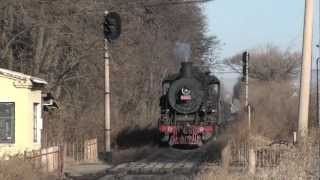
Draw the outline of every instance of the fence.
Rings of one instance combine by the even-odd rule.
[[[285,147],[276,145],[272,146],[263,145],[251,144],[246,140],[241,140],[239,144],[231,143],[230,146],[230,154],[231,156],[230,161],[230,165],[232,166],[245,167],[254,166],[258,168],[273,167],[275,167],[279,165],[281,160],[282,154],[284,153],[286,146]],[[250,150],[252,151],[250,155]],[[250,162],[250,161],[254,161],[255,162]]]
[[[256,167],[261,167],[259,168],[268,167],[275,167],[279,165],[280,163],[282,153],[283,155],[283,150],[279,149],[264,148],[255,151],[256,161]]]
[[[249,160],[249,150],[248,143],[245,141],[241,142],[243,143],[236,144],[234,143],[230,144],[231,148],[231,154],[230,165],[235,166],[248,166]]]
[[[82,161],[89,162],[94,162],[98,160],[98,148],[97,139],[95,138],[93,139],[85,140],[81,140],[70,143],[64,143],[65,154],[64,155],[69,158],[78,162]]]
[[[61,177],[63,174],[64,156],[63,158],[64,151],[63,146],[52,146],[54,147],[45,148],[38,150],[34,150],[30,152],[25,152],[24,154],[24,158],[31,161],[35,167],[35,168],[39,168],[48,173],[55,173],[59,175]]]
[[[78,162],[96,162],[98,159],[98,145],[97,138],[92,138],[94,139],[90,139],[86,140],[82,139],[75,140],[71,142],[61,142],[63,143],[57,142],[43,144],[44,147],[59,146],[63,146],[64,148],[64,155],[65,159],[72,160]]]
[[[24,152],[24,158],[31,161],[35,168],[41,168],[44,172],[56,174],[62,177],[63,175],[64,162],[66,158],[70,158],[78,162],[82,161],[89,162],[94,162],[98,160],[98,153],[97,138],[81,141],[76,141],[72,143],[63,143],[63,145],[56,145],[49,147],[43,148],[39,150],[34,150],[30,152]],[[53,144],[59,144],[58,142]]]
[[[84,142],[84,160],[87,161],[97,161],[98,159],[98,152],[97,139],[95,138],[96,139],[91,139]]]

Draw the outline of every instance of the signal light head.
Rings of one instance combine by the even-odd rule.
[[[249,65],[248,63],[249,59],[249,55],[248,51],[246,51],[243,53],[242,60],[242,68],[243,72],[242,81],[245,81],[248,71],[248,65]]]
[[[104,34],[105,38],[109,40],[110,41],[115,40],[120,36],[121,32],[121,19],[119,14],[115,12],[111,12],[109,13],[105,12],[104,22],[103,27],[104,25]]]

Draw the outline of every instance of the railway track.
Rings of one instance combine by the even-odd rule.
[[[218,166],[220,160],[218,155],[214,162],[208,163],[208,157],[214,155],[214,153],[219,153],[220,149],[215,142],[204,145],[200,148],[189,150],[185,150],[170,148],[160,148],[150,155],[138,161],[134,162],[125,163],[119,164],[109,168],[106,172],[106,175],[98,180],[130,179],[151,179],[155,180],[161,177],[165,179],[176,177],[174,179],[184,179],[192,177],[200,171],[205,170],[208,165],[213,166]]]
[[[142,160],[135,162],[126,163],[117,165],[107,170],[107,173],[114,174],[157,174],[178,173],[191,173],[196,171],[197,167],[202,160],[202,154],[196,151],[190,152],[182,152],[178,150],[171,149],[169,150],[161,150]]]

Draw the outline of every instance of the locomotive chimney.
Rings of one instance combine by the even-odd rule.
[[[180,73],[182,77],[191,77],[192,75],[192,63],[190,62],[182,62],[181,65]]]

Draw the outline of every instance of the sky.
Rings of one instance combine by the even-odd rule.
[[[267,44],[273,44],[283,49],[290,48],[294,50],[301,50],[302,44],[304,9],[304,0],[223,0],[215,0],[205,4],[205,14],[207,15],[208,25],[208,33],[211,35],[215,35],[220,39],[222,47],[220,54],[221,59],[231,56],[244,50]],[[314,39],[317,43],[318,35],[318,1],[314,0]],[[317,49],[313,50],[317,52]]]
[[[219,52],[219,59],[221,60],[250,49],[268,44],[272,44],[277,46],[282,49],[288,49],[300,51],[302,50],[303,29],[304,19],[304,0],[221,0],[214,0],[203,5],[208,24],[208,35],[216,35],[221,42],[221,49]],[[314,42],[313,57],[318,58],[318,49],[315,47],[319,40],[319,17],[319,0],[314,0],[314,21],[313,38]],[[231,93],[233,85],[239,75],[235,74],[218,74],[221,80],[229,83],[225,83],[227,90]],[[315,62],[313,66],[315,68]]]

